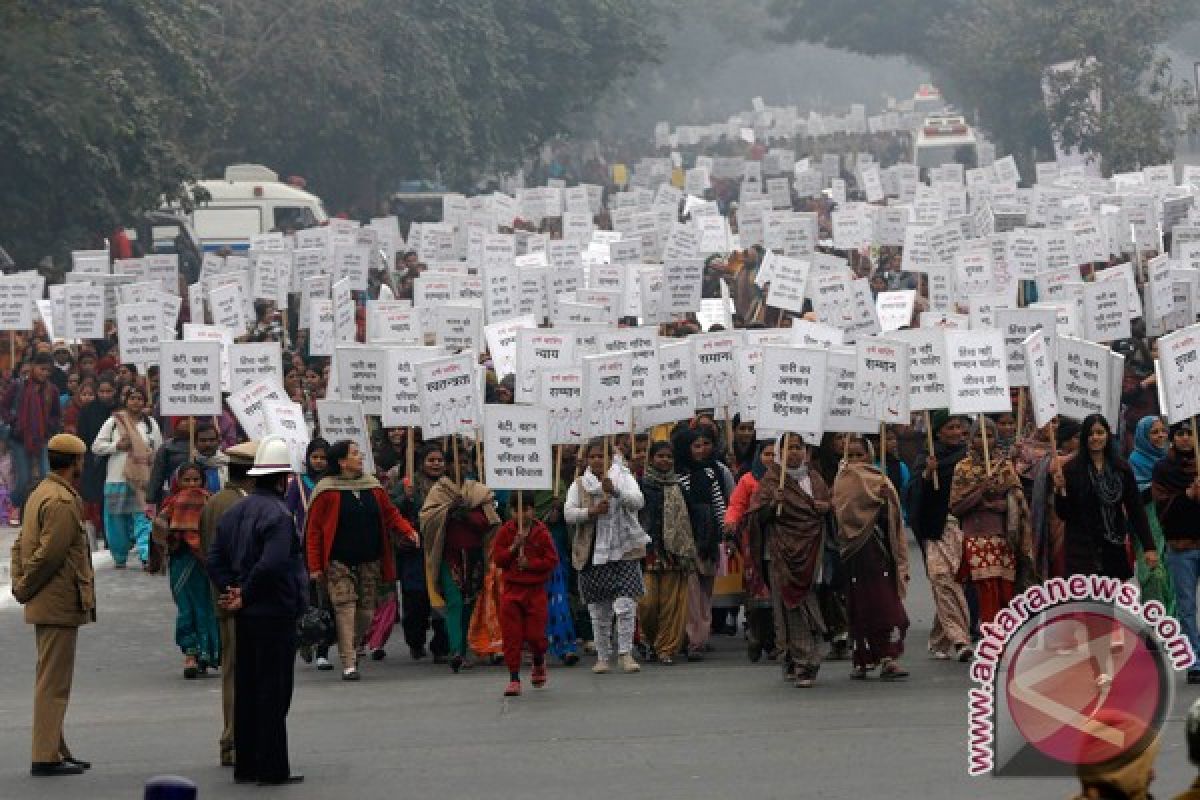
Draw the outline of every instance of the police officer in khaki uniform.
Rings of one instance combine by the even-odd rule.
[[[71,689],[79,626],[96,620],[93,565],[83,517],[82,501],[75,488],[81,476],[87,446],[75,435],[57,434],[47,444],[50,472],[28,496],[22,516],[22,528],[11,552],[12,594],[25,608],[25,622],[34,625],[38,655],[33,706],[32,776],[77,775],[92,765],[73,756],[63,737],[63,726]]]

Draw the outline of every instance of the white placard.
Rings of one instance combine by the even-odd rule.
[[[858,397],[857,416],[889,424],[909,424],[910,368],[909,346],[906,342],[868,338],[858,341],[856,349],[856,389]]]
[[[1055,366],[1054,357],[1043,331],[1034,331],[1022,344],[1026,374],[1028,381],[1030,404],[1036,427],[1041,428],[1053,422],[1058,413],[1058,403],[1055,382]]]
[[[311,299],[309,304],[310,316],[310,334],[309,351],[311,356],[333,356],[336,341],[334,327],[334,317],[333,302],[329,298]]]
[[[828,350],[785,346],[765,346],[763,350],[763,360],[758,372],[757,426],[767,430],[806,434],[818,436],[822,433],[827,395],[825,386],[828,375]]]
[[[303,474],[307,469],[305,463],[306,453],[310,440],[309,430],[300,404],[290,401],[284,402],[266,402],[262,405],[267,435],[279,435],[288,445],[291,456],[292,471]]]
[[[949,407],[952,414],[969,414],[1007,412],[1011,410],[1004,338],[1000,331],[945,331],[950,398]]]
[[[731,409],[736,407],[736,387],[734,363],[734,352],[741,344],[740,333],[722,332],[714,334],[696,335],[689,337],[693,353],[692,374],[697,408],[712,409],[719,419],[732,414]]]
[[[33,327],[34,297],[29,284],[21,275],[0,276],[0,331],[8,330],[17,331],[31,331]]]
[[[360,402],[363,407],[363,414],[367,416],[380,416],[383,411],[386,363],[384,348],[338,345],[336,349],[334,364],[337,371],[337,390],[340,399]]]
[[[632,432],[632,354],[627,351],[622,353],[587,356],[582,359],[583,369],[583,435],[588,438]]]
[[[483,311],[480,307],[455,305],[444,305],[433,308],[432,317],[436,344],[448,350],[460,350],[472,353],[478,352],[482,342],[482,325]]]
[[[494,489],[527,490],[548,490],[553,488],[554,459],[546,409],[536,406],[499,405],[489,404],[484,407],[484,454],[485,484]]]
[[[234,343],[229,348],[229,360],[230,387],[233,392],[263,379],[282,386],[283,378],[281,344],[277,342],[265,342],[263,343]]]
[[[1092,282],[1084,285],[1083,300],[1085,338],[1094,342],[1107,342],[1131,337],[1128,294],[1124,281]]]
[[[364,462],[364,474],[374,474],[375,469],[369,435],[361,404],[351,401],[323,399],[317,399],[318,423],[322,437],[332,444],[338,441],[348,439],[356,444],[362,453]]]
[[[105,307],[105,292],[104,287],[78,283],[69,283],[64,285],[64,337],[71,340],[98,339],[104,338]]]
[[[517,331],[517,351],[515,368],[516,380],[515,402],[525,404],[537,402],[538,372],[544,369],[566,369],[575,364],[575,337],[573,333],[550,330],[522,328]]]
[[[213,288],[209,293],[208,303],[213,323],[234,330],[239,337],[247,331],[246,302],[241,283],[231,283]]]
[[[416,365],[419,400],[421,411],[421,426],[423,435],[426,439],[471,432],[480,424],[474,359],[470,353],[420,363]]]
[[[425,342],[420,311],[411,307],[408,301],[391,301],[373,301],[368,305],[367,326],[367,342],[374,344],[397,344],[419,346]]]
[[[777,255],[768,251],[768,255],[771,271],[769,279],[770,286],[766,302],[769,306],[798,314],[802,312],[806,296],[810,262],[806,260]]]
[[[217,342],[195,341],[167,341],[160,344],[160,413],[165,416],[208,416],[221,414],[222,410],[221,344]]]
[[[504,320],[485,326],[484,333],[494,370],[499,379],[516,372],[517,348],[519,331],[523,329],[537,329],[537,323],[533,316],[524,316]]]
[[[126,363],[132,363],[144,367],[158,363],[160,342],[163,338],[162,325],[162,308],[151,303],[123,304],[117,307],[117,325],[121,360]]]
[[[384,387],[381,422],[384,427],[418,427],[421,423],[421,412],[416,377],[416,365],[444,356],[443,351],[435,347],[387,347],[385,351]]]
[[[860,433],[878,433],[878,423],[873,419],[856,416],[858,407],[855,376],[857,355],[853,348],[833,348],[828,353],[826,385],[825,412],[822,429],[827,432]]]
[[[1005,337],[1010,386],[1019,387],[1030,386],[1026,368],[1023,343],[1033,332],[1040,329],[1045,340],[1046,349],[1053,363],[1054,343],[1057,327],[1057,311],[1049,309],[1019,308],[1015,309],[1004,308],[996,310],[996,326]]]
[[[894,331],[907,327],[911,324],[916,295],[916,290],[898,290],[894,291],[880,292],[876,297],[876,312],[881,330],[885,332]]]
[[[536,395],[539,405],[547,416],[549,427],[548,435],[552,445],[578,444],[583,442],[582,432],[583,428],[582,413],[583,372],[581,368],[564,369],[551,367],[538,372],[538,387]]]
[[[1059,414],[1080,421],[1094,413],[1103,414],[1115,428],[1116,410],[1111,405],[1112,362],[1109,348],[1104,345],[1071,337],[1061,337],[1056,341],[1057,357],[1057,391]]]
[[[229,407],[250,439],[260,439],[267,433],[267,425],[264,410],[264,403],[273,402],[287,402],[288,398],[281,386],[271,381],[256,381],[256,382],[229,394],[226,401]]]
[[[944,329],[935,327],[895,331],[889,334],[888,338],[908,344],[909,357],[909,411],[924,411],[944,408],[949,405],[949,389],[947,381]]]
[[[1158,341],[1158,361],[1166,404],[1165,410],[1170,425],[1200,415],[1200,325],[1193,325],[1162,337]]]
[[[653,327],[643,327],[600,331],[596,337],[600,353],[613,353],[628,351],[632,357],[630,402],[635,407],[645,407],[661,401],[662,387],[658,356],[659,340],[657,329]]]
[[[685,341],[660,344],[659,352],[660,376],[662,390],[660,403],[637,409],[637,426],[639,430],[662,424],[669,424],[693,417],[696,407],[694,382],[692,376],[692,354],[690,342]]]

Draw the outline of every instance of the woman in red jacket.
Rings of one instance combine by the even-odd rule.
[[[359,681],[356,649],[372,619],[381,582],[394,583],[396,579],[393,545],[406,548],[418,548],[418,537],[412,527],[393,505],[376,478],[363,472],[363,456],[357,445],[344,439],[328,449],[328,473],[314,488],[307,515],[305,538],[307,565],[313,581],[324,580],[334,612],[343,680]]]
[[[513,518],[500,527],[493,543],[492,555],[494,563],[502,570],[502,589],[499,614],[503,640],[504,659],[511,678],[504,692],[505,696],[517,696],[521,694],[520,671],[522,647],[527,643],[531,651],[533,663],[531,682],[535,688],[542,688],[547,680],[545,654],[548,645],[546,635],[548,597],[544,587],[558,562],[555,544],[548,528],[536,518],[532,493],[513,492],[510,498]]]

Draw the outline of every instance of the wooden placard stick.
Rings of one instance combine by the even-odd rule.
[[[927,439],[928,452],[930,456],[935,456],[935,451],[934,437],[930,413],[927,409],[924,413]],[[935,490],[940,490],[939,474],[936,469],[933,475],[933,486]]]

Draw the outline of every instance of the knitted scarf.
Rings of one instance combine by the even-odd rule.
[[[16,415],[17,429],[26,452],[35,453],[43,447],[49,438],[49,418],[51,414],[50,402],[59,402],[57,393],[48,381],[40,384],[31,380],[22,386]]]
[[[1101,468],[1097,469],[1091,459],[1087,457],[1086,462],[1087,474],[1092,487],[1099,501],[1103,527],[1102,536],[1108,543],[1117,546],[1124,546],[1126,535],[1121,509],[1123,490],[1123,483],[1121,475],[1106,458]]]

